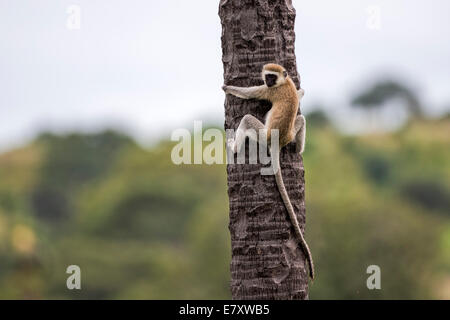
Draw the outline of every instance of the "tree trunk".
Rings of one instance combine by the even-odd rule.
[[[248,164],[248,154],[246,164],[231,164],[227,165],[230,220],[229,227],[232,242],[231,289],[233,299],[308,299],[308,276],[305,257],[296,237],[275,182],[274,175],[264,176],[260,174],[261,164]],[[294,31],[295,11],[290,0],[221,0],[219,9],[222,26],[222,43],[224,74],[224,83],[228,85],[245,86],[262,85],[261,71],[264,64],[274,62],[284,66],[298,87],[299,85],[294,48],[295,35]],[[295,144],[291,143],[280,151],[281,167],[285,184],[301,227],[304,228],[305,218],[304,189],[304,170],[301,156],[295,153]],[[244,114],[252,114],[262,121],[266,112],[270,109],[270,103],[265,101],[245,100],[227,95],[225,105],[225,129],[236,129]]]

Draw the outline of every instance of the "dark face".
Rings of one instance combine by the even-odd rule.
[[[277,75],[271,74],[266,74],[265,77],[265,81],[267,86],[270,87],[274,86],[276,83],[277,79]]]

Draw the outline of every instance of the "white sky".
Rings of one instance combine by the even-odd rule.
[[[223,124],[223,108],[224,96],[221,89],[223,78],[220,41],[221,29],[218,13],[218,0],[166,0],[162,1],[150,0],[57,0],[0,0],[0,151],[27,141],[41,131],[96,130],[112,126],[121,128],[145,143],[178,127],[191,128],[193,119],[213,120]],[[325,106],[328,111],[339,116],[345,110],[351,97],[358,89],[384,75],[393,75],[415,88],[431,114],[443,113],[450,104],[450,0],[371,0],[320,0],[308,1],[294,0],[293,4],[297,10],[296,31],[296,51],[299,69],[306,92],[302,107],[303,112],[309,112],[317,103]],[[81,7],[81,30],[71,30],[66,27],[68,16],[67,9],[72,3]],[[381,11],[380,31],[367,28],[369,6],[377,6]]]

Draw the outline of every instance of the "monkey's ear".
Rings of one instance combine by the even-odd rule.
[[[286,78],[288,74],[287,71],[283,71],[283,76]]]

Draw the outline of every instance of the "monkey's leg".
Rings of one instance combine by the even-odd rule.
[[[294,126],[294,131],[296,146],[296,152],[303,153],[305,147],[306,129],[306,121],[304,116],[302,115],[298,115],[295,121]]]
[[[231,139],[227,142],[233,153],[238,152],[242,147],[245,141],[246,137],[261,144],[262,143],[266,143],[266,140],[264,140],[265,135],[259,140],[259,130],[265,129],[264,124],[255,117],[251,115],[247,114],[242,119],[236,132],[235,139]]]

